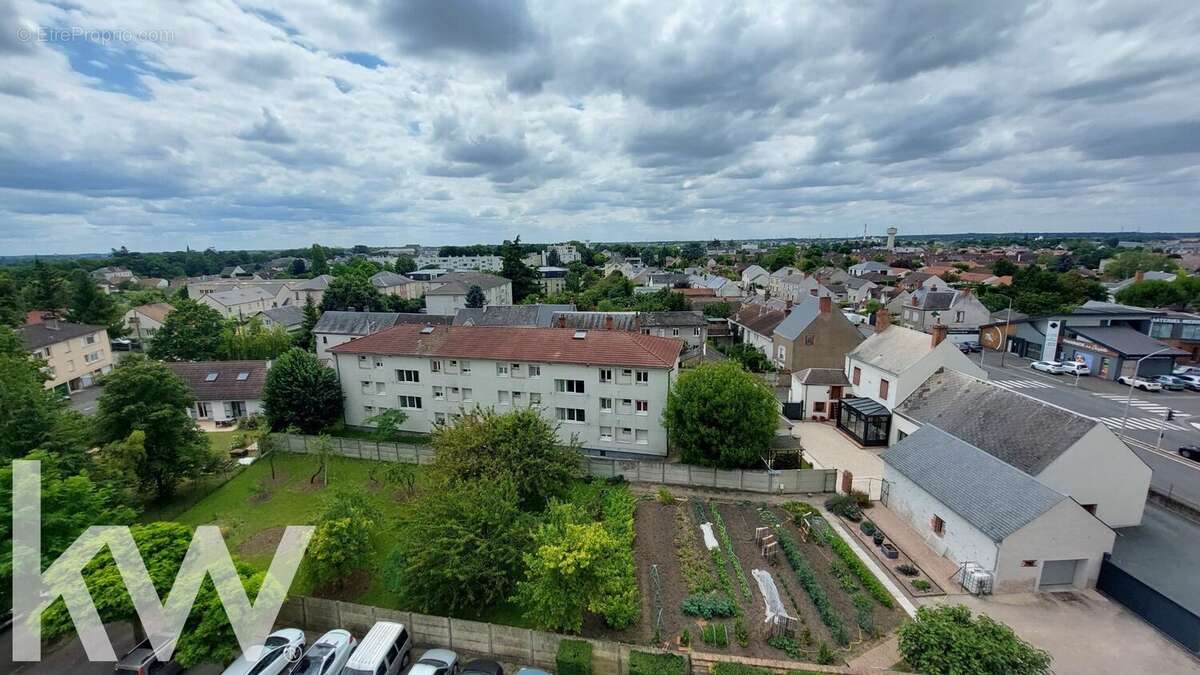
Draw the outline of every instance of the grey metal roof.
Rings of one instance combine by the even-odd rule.
[[[18,329],[26,349],[31,350],[37,349],[66,340],[84,336],[99,331],[106,330],[101,326],[73,323],[56,320],[49,320],[41,323],[25,325]]]
[[[286,306],[273,308],[262,311],[262,314],[266,316],[272,321],[288,327],[294,326],[303,323],[304,317],[304,312],[303,307],[295,305],[288,305]]]
[[[850,397],[841,400],[843,406],[857,411],[865,416],[889,416],[890,413],[884,405],[873,399],[864,397]]]
[[[452,325],[550,327],[553,321],[553,317],[556,312],[575,310],[572,304],[536,304],[534,305],[501,305],[460,309],[454,318]]]
[[[895,412],[918,422],[950,430],[963,440],[1022,471],[1031,475],[1037,475],[1099,423],[1070,411],[952,370],[943,369],[935,373],[895,408]]]
[[[933,291],[925,289],[920,289],[913,294],[916,300],[916,305],[924,311],[945,311],[950,309],[954,303],[957,293],[954,291]]]
[[[499,287],[511,282],[507,279],[496,275],[473,272],[455,272],[438,277],[436,281],[442,284],[427,292],[427,295],[463,295],[467,293],[471,286],[478,286],[483,290]]]
[[[1186,356],[1191,353],[1175,348],[1126,326],[1068,326],[1068,331],[1105,346],[1125,356],[1144,356],[1165,349],[1160,355],[1165,357],[1174,356]]]
[[[850,382],[842,370],[834,368],[807,368],[793,374],[792,378],[794,383],[802,385],[851,386]]]
[[[642,312],[639,316],[640,325],[647,327],[703,326],[707,323],[701,311],[658,311],[654,312]]]
[[[402,314],[393,312],[363,312],[341,311],[327,311],[322,313],[314,329],[314,333],[353,335],[364,336],[398,324]],[[406,315],[424,317],[428,315]]]
[[[995,542],[1000,542],[1049,510],[1067,497],[1045,486],[1029,475],[1009,465],[986,452],[934,426],[925,426],[889,448],[882,456],[883,461]]]
[[[384,288],[404,285],[413,282],[407,276],[392,272],[382,271],[370,277],[370,282],[377,288]]]
[[[637,317],[637,312],[597,312],[575,311],[561,311],[553,313],[552,326],[579,329],[606,329],[605,319],[611,317],[613,322],[612,329],[619,330],[634,330]]]
[[[794,307],[784,320],[776,326],[773,332],[788,340],[794,340],[820,315],[819,300],[815,298],[809,297]]]
[[[272,300],[274,296],[261,288],[254,286],[255,287],[238,288],[222,291],[213,292],[205,296],[228,307],[252,302],[256,302],[264,300]]]
[[[326,290],[333,279],[332,275],[325,274],[301,281],[293,287],[297,290]]]

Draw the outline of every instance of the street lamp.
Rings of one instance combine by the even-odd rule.
[[[1133,392],[1135,382],[1139,375],[1141,363],[1145,360],[1158,354],[1174,348],[1167,346],[1144,356],[1137,360],[1134,369],[1133,375],[1130,379],[1129,389],[1122,419],[1120,438],[1124,442],[1127,423],[1128,414]]]
[[[993,293],[989,293],[989,295],[997,295],[1008,299],[1009,303],[1006,315],[1005,327],[1002,333],[1000,333],[1000,328],[995,328],[999,334],[999,346],[1001,353],[1001,361],[1000,366],[1003,367],[1007,349],[1006,347],[1007,335],[1010,331],[1013,299],[1009,296],[1003,294]],[[981,343],[980,348],[980,367],[983,368],[985,351]]]

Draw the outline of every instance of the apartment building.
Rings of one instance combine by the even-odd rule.
[[[44,385],[48,389],[55,389],[65,394],[72,393],[93,385],[97,377],[111,371],[113,364],[112,354],[106,328],[99,326],[71,323],[50,319],[37,323],[23,326],[18,330],[24,346],[32,355],[45,361],[44,371],[48,378]]]
[[[480,405],[504,412],[523,406],[537,408],[545,418],[559,425],[560,438],[576,437],[587,452],[603,456],[666,457],[668,436],[661,420],[668,392],[677,375],[682,340],[615,330],[534,329],[491,326],[435,326],[401,325],[329,348],[345,395],[345,420],[351,426],[369,426],[366,420],[386,409],[403,409],[409,416],[402,428],[415,432],[429,432],[438,424],[452,424],[464,410]]]
[[[484,305],[512,305],[512,285],[510,280],[495,275],[471,272],[455,272],[438,277],[431,285],[431,289],[425,294],[426,302],[426,310],[428,314],[454,317],[459,310],[467,307],[467,297],[472,286],[478,286],[484,294]]]
[[[418,268],[433,267],[453,271],[499,272],[502,267],[503,261],[502,256],[494,255],[456,256],[421,255],[416,257],[414,261]]]

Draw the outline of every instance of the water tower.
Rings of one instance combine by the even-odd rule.
[[[890,227],[886,230],[887,238],[887,248],[890,252],[895,250],[895,238],[899,230],[895,227]]]

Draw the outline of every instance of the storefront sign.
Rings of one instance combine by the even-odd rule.
[[[1042,351],[1042,358],[1048,360],[1052,360],[1056,358],[1059,339],[1062,323],[1060,320],[1051,320],[1047,322],[1046,335]]]
[[[1112,357],[1118,356],[1118,354],[1109,349],[1094,343],[1089,342],[1077,339],[1063,338],[1063,344],[1085,349],[1104,355]]]

